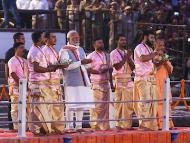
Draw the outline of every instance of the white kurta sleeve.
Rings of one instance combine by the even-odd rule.
[[[92,64],[90,63],[83,66],[87,69],[88,69],[92,68]],[[90,55],[86,56],[87,59],[91,59],[92,61],[92,54],[88,54]]]
[[[62,50],[59,55],[60,56],[60,60],[69,60],[70,58],[68,53],[67,50]],[[81,61],[76,61],[78,62],[72,62],[69,66],[69,67],[64,70],[72,70],[77,68],[81,66]]]
[[[17,0],[16,3],[17,8],[20,9],[21,9],[21,7],[20,0]]]
[[[78,62],[74,62],[71,64],[69,66],[66,70],[72,70],[77,68],[81,66],[81,61],[76,61]]]

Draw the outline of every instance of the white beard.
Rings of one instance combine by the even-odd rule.
[[[78,43],[75,43],[76,48],[77,47],[81,46],[80,45],[79,41]]]
[[[69,42],[66,44],[71,45],[73,45],[77,47],[77,49],[80,45],[80,43],[79,42],[74,44],[70,44]]]

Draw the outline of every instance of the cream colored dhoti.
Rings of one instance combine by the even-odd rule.
[[[92,122],[90,123],[91,127],[91,128],[96,129],[106,130],[110,128],[109,123],[109,103],[96,103],[95,106],[95,108],[92,108],[90,113],[91,117],[90,120],[103,120],[105,121]],[[97,84],[97,83],[92,85],[93,92],[94,102],[106,101],[110,101],[110,91],[108,82],[104,83],[101,83]]]
[[[18,120],[18,104],[12,104],[11,107],[11,117],[13,122],[17,122]],[[14,103],[18,102],[18,95],[17,95],[11,94],[13,95],[10,95],[11,102],[15,102]],[[13,126],[14,130],[18,130],[18,123],[13,123]]]
[[[52,104],[52,110],[51,108],[52,117],[53,121],[56,121],[53,123],[52,124],[52,129],[56,131],[54,132],[63,132],[65,127],[65,123],[64,122],[55,122],[57,121],[63,121],[65,120],[64,115],[64,104]],[[53,102],[63,102],[63,98],[62,93],[63,93],[61,88],[60,81],[61,80],[50,80],[50,82],[52,86],[57,87],[54,89],[53,87],[53,91],[52,89],[53,93],[52,98]]]
[[[132,126],[132,119],[131,119],[128,118],[132,118],[132,115],[134,111],[133,104],[133,103],[128,102],[126,103],[115,103],[115,119],[119,121],[115,121],[117,122],[116,123],[116,127],[127,128],[131,128]],[[128,82],[131,77],[130,75],[128,76],[120,76],[122,77],[116,76],[115,79],[116,88],[115,91],[115,100],[116,102],[125,101],[132,101],[133,99],[133,87],[128,87]],[[124,122],[124,119],[128,119],[129,119],[129,120],[125,120]]]
[[[134,86],[134,100],[157,100],[157,90],[155,77],[152,75],[153,76],[149,76],[147,80],[143,80],[135,81]],[[156,118],[158,108],[158,104],[157,102],[153,102],[149,101],[151,102],[136,102],[134,103],[134,107],[136,114],[138,118]],[[153,130],[158,130],[158,128],[157,119],[142,119],[140,120],[139,121],[139,127],[141,128],[145,128]]]
[[[62,132],[64,131],[64,127],[63,123],[56,123],[56,118],[57,119],[64,120],[62,119],[61,110],[60,112],[62,106],[58,105],[48,104],[31,104],[31,117],[32,121],[40,121],[40,122],[32,123],[31,128],[31,130],[32,132],[37,134],[41,132],[42,131],[46,133],[50,133],[56,131]],[[41,82],[30,83],[30,85],[29,86],[31,90],[31,102],[53,102],[57,101],[58,98],[59,100],[58,94],[52,91],[49,81],[45,81]],[[47,122],[47,121],[55,121],[54,123]],[[62,114],[64,114],[64,110],[62,110]],[[58,127],[56,127],[60,125],[62,126]],[[41,121],[43,123],[40,123]],[[45,123],[46,121],[47,123]]]
[[[9,89],[9,91],[11,102],[15,103],[16,104],[12,104],[11,107],[11,117],[13,122],[18,122],[18,106],[19,96],[19,92],[18,87],[14,86],[15,85],[11,85]],[[26,111],[26,122],[29,118],[29,107],[27,104]],[[18,123],[13,123],[14,130],[18,130]],[[26,103],[28,101],[28,97],[25,99],[27,99]],[[28,123],[26,127],[28,128]]]

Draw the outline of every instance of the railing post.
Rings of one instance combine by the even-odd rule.
[[[163,109],[163,123],[162,130],[166,130],[165,131],[169,130],[169,121],[170,111],[169,109],[171,108],[169,107],[170,105],[169,97],[170,99],[169,95],[170,97],[170,91],[171,93],[170,88],[170,80],[168,77],[164,82],[164,94]]]
[[[26,135],[26,102],[27,86],[27,80],[25,79],[20,79],[19,82],[19,96],[18,111],[18,136],[21,137],[25,137]]]
[[[112,120],[114,119],[115,112],[114,107],[114,105],[109,103],[109,119]],[[114,101],[114,92],[110,91],[110,100],[111,102]],[[109,121],[110,127],[111,128],[115,128],[115,121]]]

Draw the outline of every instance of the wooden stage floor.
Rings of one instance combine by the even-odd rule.
[[[57,135],[45,136],[37,137],[33,136],[33,134],[29,132],[27,132],[27,137],[21,138],[17,137],[17,133],[15,133],[8,131],[2,131],[0,134],[0,143],[190,143],[190,128],[178,128],[178,129],[170,131],[140,131],[136,130],[132,131],[123,131],[125,130],[119,131],[114,130],[104,131],[89,132],[81,133],[77,133],[61,135]]]

